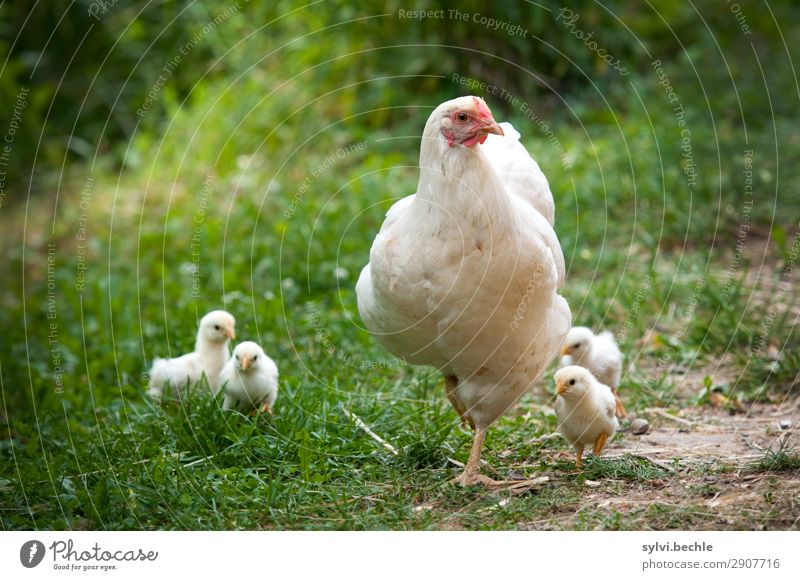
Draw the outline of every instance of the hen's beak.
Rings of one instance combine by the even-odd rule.
[[[556,382],[556,395],[561,395],[567,392],[567,387],[564,383],[560,382]]]
[[[235,339],[235,333],[233,325],[230,325],[226,327],[225,334],[228,338],[232,340]]]
[[[567,345],[563,347],[561,353],[562,356],[569,355],[570,355],[572,351],[569,345]]]
[[[246,370],[250,367],[252,363],[251,359],[247,356],[246,355],[241,357],[240,364],[241,370]]]
[[[478,133],[481,134],[487,135],[491,133],[497,135],[504,136],[503,130],[498,123],[491,119],[492,120],[478,130]]]

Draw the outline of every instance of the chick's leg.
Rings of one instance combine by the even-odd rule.
[[[250,411],[249,416],[258,416],[262,414],[267,413],[271,416],[273,416],[273,412],[271,407],[271,403],[269,397],[260,403],[253,404],[251,400],[251,404],[255,407]]]
[[[461,419],[462,424],[469,424],[472,429],[475,430],[475,424],[471,417],[467,414],[465,406],[459,397],[457,392],[458,378],[453,375],[445,375],[445,389],[447,397],[459,415]]]
[[[617,389],[612,389],[615,397],[616,410],[615,413],[618,418],[627,418],[628,415],[624,407],[621,399],[618,394]]]
[[[594,444],[593,451],[594,455],[599,455],[602,451],[605,446],[608,439],[607,433],[601,433],[596,440]]]

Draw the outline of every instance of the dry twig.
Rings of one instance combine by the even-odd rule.
[[[342,412],[354,422],[357,427],[366,433],[388,451],[396,456],[399,455],[399,451],[387,441],[378,435],[356,415],[341,405]]]

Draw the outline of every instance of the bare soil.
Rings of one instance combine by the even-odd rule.
[[[800,524],[800,470],[777,471],[762,462],[769,450],[777,451],[782,443],[791,447],[798,437],[800,410],[795,400],[781,404],[753,404],[745,410],[733,412],[711,406],[688,408],[673,416],[661,409],[653,409],[641,415],[650,421],[650,432],[641,436],[629,435],[619,439],[602,456],[608,460],[629,455],[643,459],[664,470],[664,478],[649,481],[603,480],[600,485],[588,481],[578,505],[553,518],[531,523],[531,528],[574,528],[578,519],[597,521],[597,528],[608,527],[604,513],[619,512],[625,515],[620,527],[632,529],[797,529]]]

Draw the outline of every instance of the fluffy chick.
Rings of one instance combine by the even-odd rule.
[[[200,322],[194,351],[172,359],[156,359],[150,371],[151,378],[148,391],[153,398],[160,399],[166,389],[171,390],[171,395],[178,396],[185,390],[199,382],[205,374],[214,395],[219,391],[219,374],[230,357],[228,345],[229,340],[235,338],[235,318],[226,311],[216,310],[205,315]]]
[[[594,454],[599,455],[618,427],[618,421],[615,415],[615,398],[609,387],[598,382],[586,368],[572,365],[561,369],[555,373],[556,391],[557,398],[555,406],[559,433],[575,448],[577,456],[576,463],[578,469],[582,468],[582,456],[585,445],[592,445]]]
[[[236,410],[243,413],[251,411],[266,412],[272,415],[272,408],[277,397],[278,385],[278,370],[273,360],[267,356],[259,345],[251,341],[246,341],[236,345],[233,358],[226,364],[220,376],[220,380],[225,390],[223,409],[228,410]]]
[[[573,327],[569,332],[562,348],[561,366],[576,365],[586,368],[597,378],[599,382],[611,388],[616,400],[616,415],[621,418],[628,417],[617,391],[621,380],[623,357],[611,332],[605,331],[595,335],[590,328],[582,327]]]

